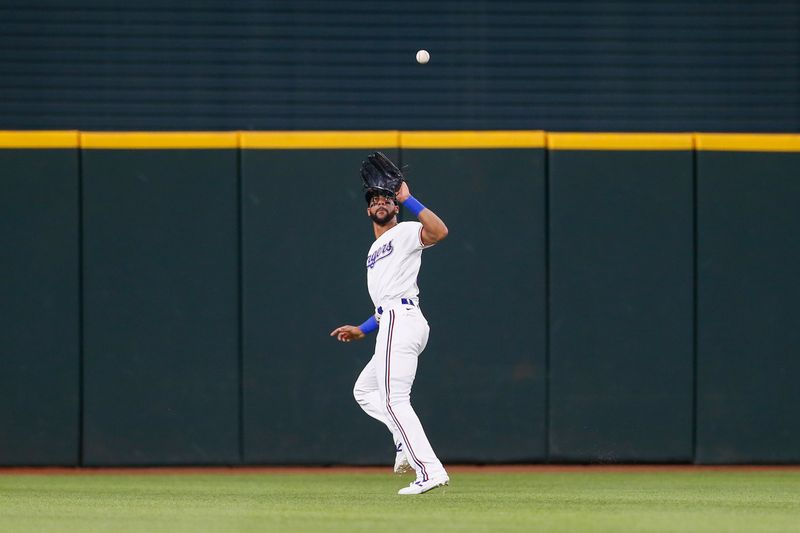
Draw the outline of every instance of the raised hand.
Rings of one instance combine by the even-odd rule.
[[[407,182],[403,181],[400,186],[396,193],[397,200],[402,203],[411,195]]]

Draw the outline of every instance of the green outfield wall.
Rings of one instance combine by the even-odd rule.
[[[0,146],[0,242],[2,257],[0,261],[0,300],[2,307],[0,326],[0,463],[11,465],[75,465],[80,461],[81,382],[80,293],[80,189],[78,132],[53,132],[29,135],[22,133],[14,135],[13,147]]]
[[[718,138],[700,136],[697,163],[698,232],[697,237],[697,304],[698,308],[697,351],[697,461],[705,463],[751,462],[760,463],[800,462],[800,416],[800,280],[800,152],[752,151],[745,145],[733,150]],[[747,136],[738,136],[740,142],[747,143]],[[781,149],[774,145],[766,148]]]
[[[89,465],[205,464],[234,463],[239,460],[239,206],[237,136],[230,134],[230,147],[200,148],[137,146],[131,138],[131,148],[108,147],[91,135],[84,135],[82,157],[83,199],[83,461]]]
[[[552,134],[549,139],[549,216],[550,405],[549,443],[551,461],[609,461],[684,462],[692,460],[693,362],[693,150],[692,135],[666,137],[638,135],[626,146],[626,136],[611,136],[612,145],[595,136]]]
[[[421,357],[412,402],[444,462],[557,462],[798,463],[800,314],[797,310],[800,219],[800,137],[793,135],[685,134],[580,134],[533,131],[451,132],[351,131],[347,132],[186,132],[160,133],[0,132],[2,338],[0,342],[0,465],[385,464],[394,456],[389,432],[362,412],[352,397],[353,383],[372,354],[371,341],[343,345],[327,335],[341,323],[358,324],[372,313],[362,262],[373,237],[357,171],[364,156],[378,148],[403,164],[413,193],[446,221],[449,239],[425,252],[419,283],[421,304],[433,331]]]

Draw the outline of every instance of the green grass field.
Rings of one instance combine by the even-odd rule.
[[[283,474],[267,473],[224,474],[152,474],[0,475],[0,532],[159,532],[352,531],[397,532],[594,531],[708,531],[777,532],[800,531],[800,471],[792,471],[590,472],[500,473],[451,473],[451,486],[418,497],[400,497],[395,492],[411,480],[378,473]]]

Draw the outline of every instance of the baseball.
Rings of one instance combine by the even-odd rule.
[[[430,55],[428,51],[423,49],[419,50],[416,54],[416,59],[419,64],[427,64],[430,59]]]

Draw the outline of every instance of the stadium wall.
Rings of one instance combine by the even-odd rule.
[[[551,462],[796,463],[798,387],[798,266],[800,137],[793,135],[680,134],[575,134],[534,131],[454,132],[356,132],[102,133],[0,132],[3,260],[0,290],[3,294],[0,465],[377,464],[392,456],[385,429],[361,413],[349,390],[371,353],[370,344],[336,344],[327,333],[340,323],[360,321],[371,312],[359,257],[373,240],[356,171],[365,153],[379,148],[408,167],[410,186],[449,223],[451,236],[428,253],[420,279],[422,305],[432,326],[431,341],[421,360],[413,400],[434,445],[446,462]]]

